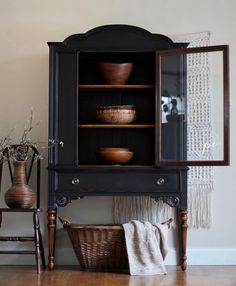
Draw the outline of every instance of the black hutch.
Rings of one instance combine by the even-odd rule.
[[[221,46],[194,48],[187,48],[188,44],[184,43],[175,43],[169,38],[163,35],[151,33],[141,28],[127,25],[108,25],[95,28],[83,34],[76,34],[67,38],[62,42],[49,42],[50,54],[49,134],[50,139],[64,142],[63,148],[58,144],[49,149],[48,168],[49,179],[48,200],[49,262],[48,266],[51,271],[54,267],[56,221],[57,207],[63,207],[73,200],[87,196],[149,196],[156,200],[161,200],[173,207],[177,208],[178,217],[179,247],[180,266],[185,270],[186,266],[187,206],[187,166],[200,165],[227,165],[229,161],[229,125],[228,46]],[[213,153],[211,160],[198,157],[193,159],[188,157],[188,116],[187,112],[188,96],[188,57],[195,53],[216,54],[221,60],[217,67],[220,71],[219,82],[216,86],[221,86],[221,91],[217,98],[222,104],[220,110],[222,119],[215,129],[220,132],[218,137],[221,143],[221,151]],[[97,122],[95,116],[97,105],[120,105],[132,104],[137,107],[137,120],[132,124],[111,126]],[[96,63],[101,61],[114,62],[133,62],[133,69],[130,77],[126,85],[107,85],[102,82],[96,70]],[[127,165],[103,165],[96,156],[96,150],[103,146],[116,147],[128,147],[135,153],[132,159]],[[182,106],[180,111],[172,111],[168,104],[170,97],[177,103],[180,97]]]

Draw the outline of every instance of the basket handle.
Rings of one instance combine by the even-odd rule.
[[[170,225],[173,221],[173,219],[172,218],[168,219],[168,220],[161,223],[163,225],[168,225],[168,228],[170,228]]]
[[[61,217],[59,217],[59,219],[63,226],[64,227],[68,226],[70,223],[65,219]]]

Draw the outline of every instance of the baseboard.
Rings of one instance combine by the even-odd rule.
[[[236,249],[189,249],[187,252],[188,261],[188,265],[236,265]]]
[[[187,264],[190,265],[236,265],[236,249],[188,249],[187,254]],[[35,260],[34,256],[14,255],[1,255],[0,265],[35,265]],[[77,265],[78,263],[77,259],[74,252],[72,248],[62,248],[56,250],[56,265]],[[175,249],[171,248],[168,252],[168,254],[165,260],[165,265],[177,265],[177,255]],[[46,259],[48,251],[46,248],[45,253]]]
[[[236,249],[188,249],[187,252],[187,264],[190,265],[236,265]],[[178,261],[177,258],[177,254],[175,249],[169,249],[168,254],[165,260],[165,264],[168,265],[177,265]]]

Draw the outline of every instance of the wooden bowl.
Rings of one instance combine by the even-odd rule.
[[[99,122],[107,124],[128,124],[134,122],[136,118],[136,107],[133,105],[118,105],[116,106],[97,106],[97,108],[96,117]]]
[[[97,155],[101,161],[102,161],[109,164],[115,164],[113,165],[120,164],[127,164],[132,158],[134,154],[134,152],[132,152],[127,148],[120,148],[112,147],[109,147],[105,148],[100,148],[97,153]]]
[[[118,63],[102,62],[98,62],[97,65],[97,70],[102,81],[106,83],[106,84],[115,85],[124,85],[127,81],[131,73],[133,67],[133,63]]]
[[[100,146],[99,151],[105,152],[110,151],[130,151],[130,149],[129,148],[117,147],[101,147]]]

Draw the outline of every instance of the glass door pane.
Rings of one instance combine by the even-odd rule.
[[[215,46],[211,47],[172,50],[158,53],[157,55],[158,77],[157,81],[158,89],[158,97],[157,102],[159,107],[159,124],[157,130],[158,139],[157,154],[157,164],[176,165],[227,165],[229,162],[229,103],[228,46]]]

